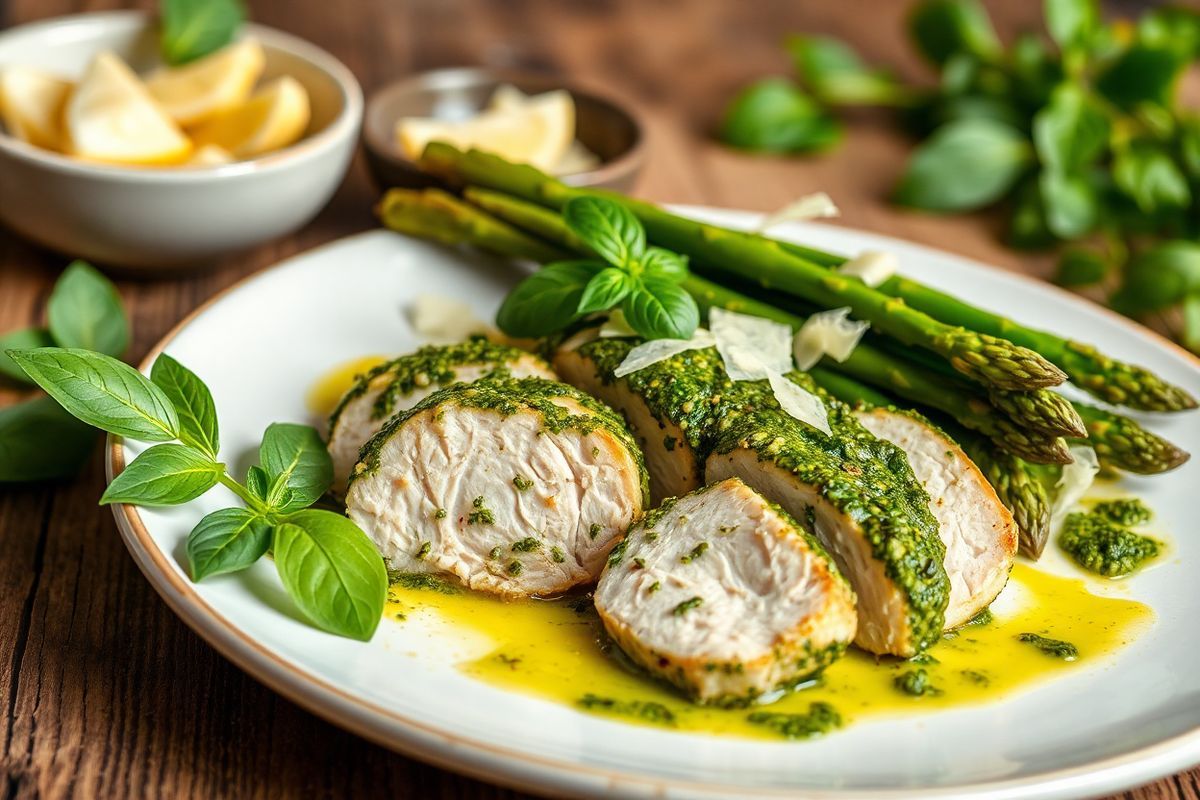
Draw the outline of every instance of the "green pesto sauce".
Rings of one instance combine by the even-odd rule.
[[[725,424],[714,451],[723,454],[742,447],[753,450],[759,458],[795,475],[799,480],[816,488],[832,506],[857,524],[871,550],[908,601],[907,616],[915,649],[924,650],[941,637],[950,584],[942,565],[945,553],[936,522],[928,508],[928,497],[899,449],[874,437],[854,418],[852,410],[840,402],[828,401],[829,421],[835,435],[830,437],[781,412],[770,409],[743,414]]]
[[[933,685],[926,670],[918,668],[906,671],[895,676],[892,683],[898,691],[911,696],[936,696],[942,694],[942,690]]]
[[[793,714],[764,711],[753,712],[746,717],[749,722],[766,727],[783,737],[790,740],[810,739],[822,736],[842,726],[842,718],[833,706],[823,701],[810,704],[808,711],[803,714]]]
[[[525,553],[539,551],[543,544],[537,539],[533,537],[526,537],[511,544],[511,550],[515,552],[521,552]]]
[[[1035,633],[1027,632],[1017,635],[1017,640],[1029,644],[1041,652],[1049,656],[1067,661],[1075,661],[1078,657],[1078,649],[1071,643],[1062,640],[1046,637]]]
[[[431,591],[442,594],[451,595],[460,593],[461,589],[456,585],[427,573],[389,572],[389,583],[407,589],[418,589]]]
[[[672,727],[676,724],[675,714],[662,704],[650,701],[633,700],[625,701],[589,693],[577,700],[577,705],[586,710],[618,716],[632,717],[642,721]]]
[[[342,398],[330,417],[331,428],[347,404],[373,388],[383,388],[373,405],[372,416],[375,420],[388,418],[393,414],[399,398],[412,394],[415,390],[431,386],[444,386],[457,380],[457,369],[469,365],[491,366],[497,370],[506,371],[507,366],[521,359],[537,358],[517,348],[492,342],[482,337],[474,337],[464,342],[446,345],[431,345],[423,347],[412,353],[378,365],[357,379],[352,387]],[[543,362],[542,366],[549,370],[549,366]]]
[[[679,603],[672,611],[673,615],[678,616],[682,616],[688,612],[703,605],[703,597],[695,596]]]
[[[1098,508],[1090,513],[1073,513],[1068,516],[1058,539],[1059,546],[1077,563],[1084,568],[1106,577],[1119,577],[1129,574],[1160,554],[1162,545],[1156,540],[1139,533],[1112,519],[1113,513],[1128,518],[1141,518],[1141,514],[1122,507],[1112,511]]]
[[[561,435],[570,431],[584,436],[602,430],[616,439],[637,466],[644,505],[648,503],[648,477],[641,451],[619,415],[603,403],[575,388],[560,382],[536,378],[486,378],[469,384],[459,383],[440,389],[410,408],[397,414],[363,447],[359,462],[349,482],[378,471],[382,446],[410,420],[425,412],[433,412],[436,418],[452,407],[490,411],[504,416],[531,411],[539,416],[543,433]],[[569,399],[582,408],[584,413],[575,413],[556,403],[555,399]]]
[[[1122,498],[1113,500],[1098,502],[1092,507],[1092,514],[1105,518],[1114,523],[1128,527],[1132,527],[1150,522],[1153,517],[1153,511],[1138,498]]]

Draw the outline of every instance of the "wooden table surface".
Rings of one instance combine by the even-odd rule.
[[[0,487],[0,700],[3,704],[3,798],[161,796],[278,798],[332,796],[415,798],[514,798],[520,795],[411,761],[333,727],[273,693],[226,662],[167,609],[128,556],[109,513],[95,505],[104,483],[99,451],[82,477],[71,484]],[[637,192],[655,200],[771,210],[808,191],[828,190],[842,207],[844,224],[921,241],[1017,271],[1043,275],[1048,263],[1012,253],[997,242],[995,221],[983,216],[940,219],[891,208],[883,200],[904,161],[908,142],[870,114],[855,120],[849,138],[836,153],[816,161],[757,158],[728,152],[707,137],[730,92],[750,78],[789,68],[778,44],[786,31],[822,32],[847,38],[871,58],[892,64],[903,76],[928,80],[902,40],[903,1],[881,0],[841,2],[658,0],[260,0],[250,3],[253,19],[317,42],[345,61],[369,92],[394,78],[424,68],[477,63],[561,72],[600,84],[635,101],[649,120],[650,161]],[[119,284],[135,325],[134,361],[195,305],[234,282],[286,256],[373,226],[373,192],[358,161],[329,208],[304,230],[188,278]],[[66,260],[0,231],[0,332],[39,322],[50,287]],[[0,28],[63,14],[123,5],[119,0],[0,0]],[[1189,772],[1121,796],[1144,799],[1200,798],[1200,771]],[[1040,2],[988,2],[1003,34],[1037,25]],[[0,388],[0,405],[16,398],[18,393]]]

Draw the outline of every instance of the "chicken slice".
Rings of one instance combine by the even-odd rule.
[[[647,478],[642,457],[618,415],[599,402],[566,384],[536,378],[488,379],[445,387],[391,420],[362,450],[362,459],[354,468],[346,498],[348,515],[369,535],[394,571],[435,572],[453,576],[471,588],[507,596],[555,594],[597,578],[613,545],[644,509]]]
[[[731,384],[715,348],[687,351],[621,378],[615,377],[614,372],[638,340],[612,339],[595,339],[576,347],[561,347],[554,356],[554,368],[563,380],[602,400],[622,413],[642,448],[650,476],[651,495],[655,503],[667,497],[683,495],[702,485],[703,467],[723,391]]]
[[[877,439],[857,422],[849,408],[831,399],[827,404],[833,436],[828,436],[773,408],[764,400],[759,411],[747,411],[726,420],[705,468],[709,482],[737,476],[807,525],[830,551],[843,574],[847,576],[857,596],[858,630],[854,643],[873,653],[911,656],[933,644],[941,634],[950,583],[943,567],[944,551],[927,498],[898,447]],[[805,376],[793,374],[792,378],[800,382]]]
[[[441,387],[456,382],[470,382],[500,370],[515,378],[534,377],[552,379],[556,377],[547,363],[531,353],[482,339],[473,339],[465,342],[442,346],[428,346],[380,365],[360,377],[342,399],[330,418],[328,446],[334,465],[334,489],[339,492],[344,491],[352,468],[358,460],[360,448],[397,412],[410,408]]]
[[[726,706],[745,704],[803,683],[840,656],[856,632],[854,594],[819,542],[784,511],[734,477],[665,503],[634,526],[610,557],[595,593],[595,606],[609,634],[629,657],[652,673],[676,685],[696,701]]]
[[[885,408],[855,411],[857,419],[874,435],[893,443],[904,450],[914,473],[930,497],[930,510],[938,522],[940,537],[946,549],[944,567],[951,583],[945,623],[947,629],[960,626],[990,605],[1006,584],[1017,547],[1017,530],[1011,514],[981,472],[955,441],[919,415]]]

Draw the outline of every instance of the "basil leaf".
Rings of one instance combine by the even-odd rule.
[[[1099,282],[1107,276],[1111,265],[1100,254],[1090,251],[1075,248],[1064,252],[1058,263],[1054,282],[1062,286],[1075,287],[1091,285]]]
[[[1109,127],[1108,117],[1086,93],[1082,88],[1074,84],[1065,84],[1054,90],[1049,104],[1036,113],[1033,120],[1033,138],[1039,158],[1048,168],[1064,173],[1073,173],[1095,162],[1104,152],[1108,145]]]
[[[1044,205],[1036,176],[1031,176],[1020,183],[1014,193],[1014,202],[1009,230],[1009,243],[1014,247],[1032,249],[1045,247],[1053,243],[1055,238],[1047,225]]]
[[[1194,179],[1200,177],[1200,120],[1193,118],[1181,121],[1179,133],[1179,144],[1182,162],[1189,176]]]
[[[180,427],[179,437],[181,441],[198,449],[215,460],[219,450],[219,436],[215,405],[210,391],[200,378],[164,352],[158,356],[151,369],[151,379],[166,395],[176,409]]]
[[[618,304],[635,287],[635,281],[628,273],[615,267],[607,267],[592,277],[585,288],[576,311],[581,315],[609,309]]]
[[[522,281],[506,297],[497,313],[496,324],[507,335],[520,338],[544,336],[561,330],[578,318],[578,307],[584,291],[592,277],[603,269],[604,265],[591,261],[567,261],[550,264]]]
[[[129,323],[116,287],[106,278],[86,262],[74,261],[57,281],[48,301],[47,310],[49,331],[56,344],[63,347],[91,350],[115,357],[122,355],[128,347],[130,338]]]
[[[1194,10],[1180,7],[1165,7],[1148,11],[1139,18],[1137,32],[1139,41],[1147,45],[1169,47],[1186,60],[1193,60],[1200,56],[1200,13]]]
[[[181,504],[197,498],[213,487],[223,473],[223,467],[199,451],[185,445],[172,443],[155,445],[137,456],[121,473],[114,477],[100,500],[100,504],[125,503],[147,506],[164,506]]]
[[[1044,9],[1047,29],[1056,43],[1062,48],[1066,48],[1083,43],[1089,38],[1099,23],[1099,10],[1094,0],[1045,0]]]
[[[54,342],[47,330],[38,328],[29,328],[10,332],[0,336],[0,374],[14,381],[29,384],[34,383],[26,374],[7,354],[8,350],[32,349],[41,347],[52,346]]]
[[[1135,44],[1128,49],[1095,79],[1095,86],[1102,95],[1115,104],[1126,110],[1132,110],[1142,102],[1150,102],[1171,108],[1175,84],[1187,60],[1168,45],[1151,45]]]
[[[816,36],[794,36],[789,39],[787,46],[801,78],[821,100],[827,103],[853,105],[859,104],[886,105],[903,104],[910,99],[910,92],[882,72],[868,68],[851,48],[836,39]]]
[[[273,545],[276,568],[286,589],[301,611],[317,626],[327,631],[354,639],[369,640],[379,624],[387,592],[387,573],[382,559],[372,542],[352,521],[334,512],[310,509],[294,514],[275,528]]]
[[[262,467],[256,465],[249,467],[246,475],[245,486],[252,495],[258,499],[266,503],[270,490],[271,481],[266,472]]]
[[[1114,308],[1128,315],[1137,315],[1172,307],[1185,297],[1200,291],[1200,244],[1182,240],[1174,240],[1160,244],[1133,257],[1124,269],[1122,285],[1109,300]]]
[[[640,261],[645,275],[649,277],[662,278],[677,281],[681,281],[688,276],[688,262],[686,257],[677,253],[657,247],[649,247]]]
[[[166,61],[173,65],[183,64],[213,52],[230,43],[245,18],[245,10],[239,0],[161,0],[161,50]]]
[[[639,220],[621,203],[597,197],[577,197],[568,201],[563,210],[563,218],[569,228],[593,250],[612,266],[624,267],[644,253],[646,245],[645,231]]]
[[[976,209],[989,204],[1002,196],[1015,182],[1032,158],[1029,144],[1019,130],[998,122],[982,119],[967,119],[945,125],[916,150],[896,191],[895,199],[902,204],[930,210],[947,211]]]
[[[1039,177],[1039,185],[1048,229],[1055,235],[1064,239],[1078,238],[1094,228],[1099,216],[1099,200],[1094,190],[1085,178],[1077,176],[1068,176],[1052,171],[1043,171]]]
[[[734,99],[726,111],[718,136],[727,144],[744,150],[767,152],[812,152],[826,149],[837,143],[842,135],[842,124],[792,82],[782,78],[769,78],[746,87]]]
[[[210,575],[229,573],[247,568],[267,552],[271,544],[271,526],[264,518],[244,508],[227,508],[207,514],[191,531],[186,542],[186,549],[192,581],[198,581]]]
[[[109,356],[85,350],[46,347],[30,350],[9,351],[9,355],[36,383],[76,417],[107,432],[146,442],[169,441],[178,438],[179,421],[171,402],[161,390],[133,368]]]
[[[1194,292],[1184,298],[1181,310],[1183,321],[1183,334],[1181,338],[1183,344],[1193,352],[1200,353],[1200,292]]]
[[[95,429],[71,416],[52,398],[41,397],[0,409],[0,483],[11,482],[36,481],[72,477],[78,474],[92,453],[97,436]]]
[[[647,339],[669,338],[686,340],[692,337],[699,322],[699,310],[694,300],[688,292],[675,282],[658,278],[647,278],[642,281],[642,288],[634,291],[625,299],[622,309],[628,323],[641,336]]]
[[[1117,152],[1113,165],[1113,179],[1117,186],[1135,201],[1141,212],[1152,213],[1166,209],[1187,207],[1191,202],[1191,194],[1187,178],[1166,150],[1152,142],[1136,142]]]
[[[287,423],[273,423],[265,431],[260,449],[260,461],[272,483],[266,502],[274,509],[286,512],[306,507],[316,501],[331,485],[333,477],[332,461],[323,441],[317,431],[309,426]]]
[[[989,62],[1001,54],[1002,47],[986,11],[977,0],[928,0],[918,5],[909,18],[909,32],[918,50],[923,56],[936,65],[944,64],[950,57],[958,53],[968,53]]]

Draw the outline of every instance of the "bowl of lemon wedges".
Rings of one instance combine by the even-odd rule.
[[[132,271],[154,272],[198,265],[293,231],[313,217],[328,201],[345,175],[356,145],[362,113],[362,91],[348,69],[327,52],[287,34],[257,25],[241,24],[223,42],[205,42],[186,37],[169,40],[169,23],[135,11],[76,15],[17,27],[0,34],[0,222],[38,243],[61,252]]]

